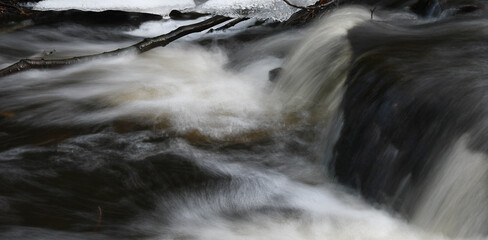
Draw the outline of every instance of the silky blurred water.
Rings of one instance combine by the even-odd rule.
[[[447,155],[448,163],[433,176],[431,191],[440,196],[426,195],[415,217],[408,220],[385,205],[376,205],[366,201],[357,193],[339,184],[328,169],[343,121],[341,105],[346,77],[353,54],[346,37],[349,29],[370,19],[369,9],[354,7],[341,10],[311,29],[280,31],[273,35],[245,42],[233,37],[253,25],[254,18],[225,31],[186,37],[167,46],[138,55],[125,55],[52,70],[32,70],[0,79],[0,238],[7,239],[430,239],[485,239],[484,233],[472,234],[483,226],[487,216],[452,218],[464,210],[443,210],[441,217],[428,211],[443,197],[453,197],[453,201],[445,203],[448,209],[458,204],[459,193],[443,194],[449,186],[435,187],[458,168],[455,158],[476,158],[476,163],[460,175],[469,175],[475,170],[482,171],[474,180],[483,183],[475,185],[468,179],[461,183],[472,188],[463,196],[471,199],[469,213],[486,211],[485,202],[486,157],[467,153],[465,140],[460,140],[452,155]],[[137,29],[111,29],[62,24],[29,28],[2,35],[0,39],[0,66],[4,67],[21,58],[34,57],[41,52],[56,49],[55,57],[82,55],[115,49],[168,31],[191,21],[162,20],[143,24]],[[39,3],[38,8],[61,8],[139,9],[134,1],[97,3],[49,0]],[[265,10],[281,1],[246,1],[237,6],[228,2],[210,0],[193,4],[199,9],[215,9],[217,13],[234,12],[234,8]],[[269,71],[284,66],[277,83],[269,80]],[[459,232],[467,218],[481,226]],[[198,43],[202,39],[227,41],[228,45]],[[484,194],[478,198],[469,198],[474,190]],[[313,65],[318,62],[327,63],[327,67]],[[405,19],[405,14],[388,17]],[[173,2],[163,5],[173,7]]]

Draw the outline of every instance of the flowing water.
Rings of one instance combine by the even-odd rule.
[[[0,79],[0,239],[345,239],[487,239],[488,213],[488,164],[486,138],[487,55],[488,25],[484,17],[421,19],[407,11],[378,11],[373,21],[368,7],[343,7],[310,27],[299,29],[273,28],[265,25],[255,26],[256,18],[242,22],[228,30],[187,36],[167,46],[138,55],[125,55],[52,70],[32,70]],[[0,35],[0,67],[5,67],[17,60],[55,49],[54,58],[101,52],[125,46],[199,20],[177,22],[165,18],[161,21],[144,23],[138,29],[93,27],[65,24],[31,27]],[[156,8],[169,9],[176,3],[236,15],[248,13],[264,16],[280,1],[243,1],[236,7],[223,0],[169,2],[161,7],[154,1],[144,1]],[[143,9],[144,2],[122,1],[119,5],[89,4],[100,9]],[[38,8],[71,8],[70,1],[49,0],[39,3]],[[269,71],[279,67],[283,69],[274,81],[269,81]],[[281,11],[271,18],[281,19],[291,13]]]

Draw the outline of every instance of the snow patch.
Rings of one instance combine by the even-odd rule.
[[[140,0],[136,1],[132,0],[106,0],[102,1],[98,0],[44,0],[35,5],[35,9],[40,10],[59,10],[76,9],[88,11],[120,10],[126,11],[154,13],[157,14],[166,15],[173,9],[177,9],[190,8],[195,6],[194,0],[166,0],[162,1],[158,0]]]

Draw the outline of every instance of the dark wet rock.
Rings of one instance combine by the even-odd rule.
[[[396,27],[372,21],[365,23],[349,30],[348,35],[354,54],[352,67],[346,83],[347,88],[344,94],[343,107],[344,122],[341,135],[335,146],[335,159],[332,164],[333,172],[340,182],[358,190],[366,198],[376,202],[391,204],[396,208],[405,208],[408,215],[408,204],[415,203],[422,186],[444,154],[461,135],[468,134],[480,137],[472,141],[468,147],[475,151],[486,151],[488,147],[486,139],[486,132],[478,133],[485,125],[488,114],[484,104],[480,104],[486,94],[486,88],[478,87],[486,81],[486,70],[475,66],[486,59],[488,49],[483,47],[488,39],[488,34],[484,31],[488,26],[483,19],[461,21],[458,17],[438,22],[409,26]]]
[[[190,20],[197,19],[201,17],[209,15],[209,14],[194,12],[183,12],[176,10],[172,10],[169,15],[171,19],[176,20]]]
[[[7,23],[16,22],[20,22],[29,18],[28,14],[25,13],[23,8],[19,7],[18,4],[10,1],[3,1],[5,2],[0,2],[0,25],[9,24]]]
[[[400,0],[347,0],[343,1],[339,1],[326,7],[310,10],[306,10],[302,9],[293,14],[289,19],[284,22],[285,25],[290,26],[301,26],[309,23],[320,16],[326,14],[341,5],[354,4],[369,5],[372,9],[409,10],[418,15],[425,17],[437,17],[442,15],[440,14],[449,15],[467,14],[481,10],[486,9],[486,2],[481,0],[406,0],[408,1]],[[317,1],[313,6],[319,5],[321,1]]]
[[[73,23],[92,26],[121,27],[136,27],[144,22],[161,20],[162,16],[153,14],[129,12],[112,10],[99,12],[75,10],[57,11],[38,11],[27,8],[23,8],[18,6],[13,6],[11,7],[4,7],[5,11],[0,16],[0,25],[8,25],[21,23],[23,21],[30,21],[35,24]]]
[[[442,14],[449,15],[453,15],[466,14],[474,12],[478,10],[485,9],[485,3],[481,1],[471,0],[448,0],[444,1],[430,0],[419,0],[410,6],[410,10],[415,13],[422,16],[427,17],[436,17]]]
[[[33,19],[35,23],[41,24],[45,24],[63,22],[68,22],[85,25],[108,26],[121,26],[136,27],[144,22],[161,20],[162,16],[153,14],[129,12],[112,10],[100,12],[73,10],[69,10],[65,11],[53,11],[35,12],[36,16]]]
[[[279,76],[283,69],[280,67],[273,69],[269,71],[268,75],[269,77],[269,81],[274,82],[278,79]]]

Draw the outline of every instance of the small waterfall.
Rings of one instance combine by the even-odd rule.
[[[324,19],[318,21],[288,58],[283,66],[273,93],[284,103],[285,112],[294,113],[312,109],[312,119],[323,123],[323,128],[320,139],[316,141],[313,152],[314,157],[324,166],[323,174],[328,175],[327,167],[333,158],[333,149],[341,131],[343,118],[339,108],[342,101],[344,86],[350,66],[352,55],[352,50],[347,37],[347,30],[370,18],[370,11],[362,7],[349,7],[347,8],[339,9]]]
[[[487,193],[488,175],[488,160],[482,134],[476,133],[476,140],[465,138],[465,132],[478,132],[474,126],[483,126],[486,113],[480,102],[485,99],[485,70],[476,66],[487,60],[482,54],[487,48],[479,46],[479,41],[487,38],[484,23],[471,19],[454,23],[448,20],[430,21],[396,21],[408,19],[408,15],[379,12],[371,22],[370,10],[353,7],[338,10],[323,21],[319,21],[284,64],[275,92],[282,98],[287,110],[294,112],[313,110],[326,119],[322,139],[317,150],[332,177],[362,193],[366,199],[392,207],[423,228],[442,233],[450,237],[459,238],[486,236],[488,222]]]
[[[341,90],[348,74],[352,53],[347,37],[347,31],[357,24],[370,18],[370,14],[367,9],[358,7],[351,7],[338,10],[323,20],[315,23],[315,26],[305,38],[285,64],[278,80],[278,86],[275,92],[283,95],[283,100],[287,108],[293,110],[297,110],[314,106],[324,108],[326,112],[337,108],[340,101]]]

